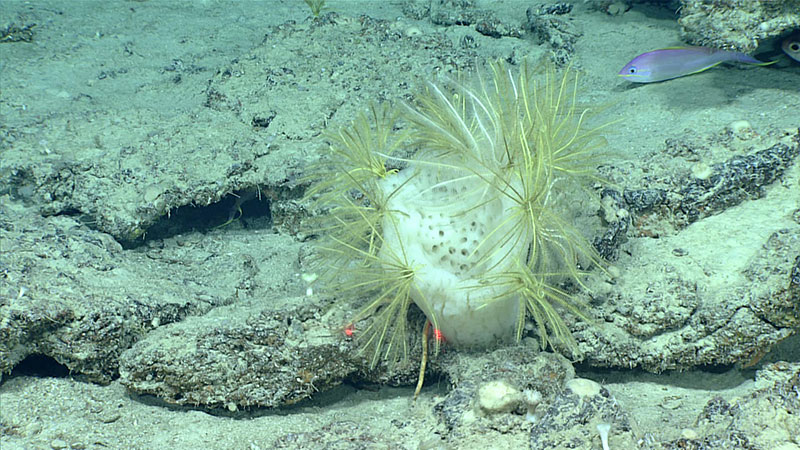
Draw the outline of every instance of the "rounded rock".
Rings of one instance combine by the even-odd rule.
[[[478,389],[477,396],[477,405],[479,410],[485,414],[493,414],[513,411],[519,406],[522,401],[522,395],[520,391],[506,381],[497,380],[485,383]]]
[[[742,140],[746,140],[750,139],[755,136],[755,132],[752,126],[749,121],[743,120],[737,120],[732,122],[726,127],[729,133],[735,137]]]
[[[601,386],[594,381],[588,379],[578,378],[570,379],[566,384],[566,388],[575,394],[580,397],[592,397],[599,394]]]

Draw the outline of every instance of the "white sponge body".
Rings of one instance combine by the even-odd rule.
[[[504,295],[503,286],[489,280],[492,274],[507,271],[510,265],[526,258],[527,246],[510,236],[515,232],[507,222],[510,200],[496,192],[491,184],[469,172],[451,173],[436,166],[430,167],[409,167],[385,180],[384,191],[390,199],[386,205],[390,213],[385,216],[383,227],[383,243],[379,257],[387,264],[400,258],[415,270],[411,293],[412,299],[438,329],[448,344],[471,347],[488,346],[512,339],[520,316],[518,295]]]

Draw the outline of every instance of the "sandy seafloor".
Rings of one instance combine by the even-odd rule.
[[[265,0],[31,1],[1,0],[0,7],[4,22],[35,16],[34,42],[0,43],[1,125],[9,129],[34,123],[36,118],[56,113],[68,119],[81,92],[91,91],[92,101],[74,113],[78,122],[86,109],[114,111],[157,110],[162,117],[189,115],[205,100],[203,93],[214,71],[259,45],[267,28],[290,20],[308,22],[308,10],[301,0]],[[415,403],[411,401],[413,387],[366,390],[344,385],[289,408],[253,410],[249,416],[230,418],[190,408],[172,408],[130,396],[118,381],[103,385],[59,377],[15,372],[3,378],[0,388],[0,449],[7,450],[28,448],[265,449],[290,434],[318,430],[354,436],[353,442],[341,442],[341,448],[373,448],[369,441],[358,444],[357,437],[364,433],[382,436],[381,448],[432,448],[527,448],[530,436],[523,432],[499,441],[495,434],[467,436],[443,444],[438,438],[441,427],[431,408],[447,393],[447,385],[429,384]],[[650,49],[680,44],[678,26],[668,10],[640,3],[622,15],[612,16],[589,8],[588,3],[576,2],[572,20],[579,21],[583,34],[575,44],[573,61],[583,74],[583,94],[587,100],[610,103],[607,113],[621,122],[606,139],[632,171],[640,170],[649,154],[689,128],[699,135],[719,133],[735,120],[746,120],[760,134],[800,126],[800,65],[783,58],[777,66],[762,68],[720,67],[702,74],[658,84],[633,86],[617,77],[616,72],[635,55]],[[640,442],[641,448],[691,435],[697,416],[712,397],[719,396],[731,402],[755,390],[755,373],[765,363],[781,360],[799,363],[798,340],[789,338],[754,367],[743,369],[735,365],[653,374],[632,370],[578,370],[577,375],[603,383],[649,438]],[[392,1],[330,0],[330,9],[346,17],[362,15],[398,22],[400,27],[422,33],[441,33],[441,27],[404,17],[399,4]],[[799,204],[786,192],[776,203],[785,209],[775,212],[775,202],[753,202],[747,214],[784,217]],[[99,77],[106,67],[113,67],[129,51],[141,56],[142,64],[128,73]],[[530,2],[510,0],[478,3],[504,14],[523,15]],[[200,70],[186,71],[180,84],[164,82],[164,70],[176,61],[190,61]],[[505,38],[494,41],[486,59],[510,49],[537,45],[534,40]],[[798,167],[788,171],[780,190],[798,193]],[[784,449],[800,449],[799,429],[792,440],[784,440]],[[711,231],[696,233],[709,242],[722,238]],[[735,223],[718,233],[737,233]],[[601,448],[597,437],[584,448]],[[225,239],[225,229],[213,231],[217,239]],[[611,448],[629,448],[627,444],[615,445],[612,431]],[[304,448],[314,448],[313,442],[304,441]],[[131,139],[141,139],[141,133],[131,134]],[[17,202],[5,195],[2,202]],[[699,241],[696,250],[707,248]]]

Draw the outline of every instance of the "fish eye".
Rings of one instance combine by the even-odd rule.
[[[628,74],[635,74],[637,72],[637,68],[632,66],[633,67],[630,67],[628,72],[630,73]]]
[[[789,49],[793,51],[799,51],[800,49],[800,43],[796,42],[792,42],[789,46]]]

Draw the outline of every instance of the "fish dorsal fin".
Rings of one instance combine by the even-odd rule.
[[[718,51],[724,51],[724,50],[707,47],[695,46],[674,46],[670,47],[666,47],[652,51],[673,50],[704,50],[708,52],[708,53],[712,53]]]

